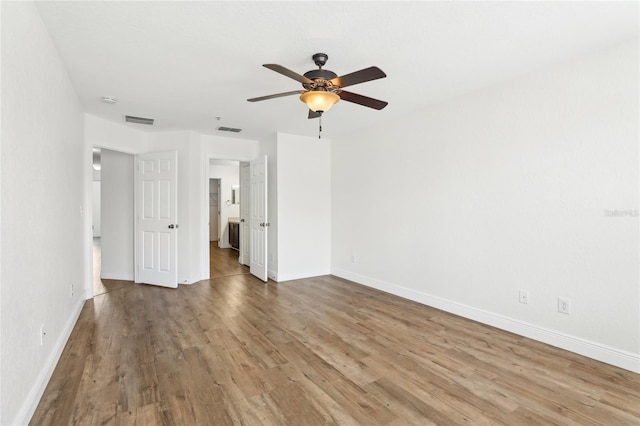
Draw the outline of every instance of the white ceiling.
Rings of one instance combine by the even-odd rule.
[[[638,36],[638,2],[339,2],[165,2],[153,1],[137,2],[41,1],[37,4],[87,112],[122,124],[124,114],[156,118],[155,130],[189,129],[208,134],[259,140],[277,131],[316,136],[318,120],[308,120],[306,107],[294,95],[257,103],[246,102],[248,98],[301,89],[300,83],[260,66],[265,63],[277,63],[301,74],[316,67],[310,57],[320,51],[330,56],[326,68],[341,75],[374,65],[386,72],[387,78],[349,87],[350,91],[390,102],[386,109],[379,111],[341,101],[323,116],[323,136],[335,137],[372,124],[410,114],[425,106],[537,70]],[[240,134],[216,132],[218,126],[243,128]],[[115,106],[100,102],[102,95],[119,99]],[[151,131],[146,125],[126,124]]]

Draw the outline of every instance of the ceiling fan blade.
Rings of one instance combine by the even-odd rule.
[[[380,68],[373,66],[368,68],[364,69],[342,76],[337,77],[329,81],[341,88],[369,81],[386,77],[386,75]]]
[[[315,112],[310,109],[309,108],[308,119],[312,119],[317,118],[321,116],[321,113],[319,112]]]
[[[372,108],[378,110],[385,108],[388,104],[388,102],[379,100],[361,95],[355,93],[344,91],[339,91],[338,94],[342,100],[354,103]]]
[[[263,66],[274,71],[291,78],[301,83],[305,83],[310,84],[314,82],[306,77],[284,67],[280,65],[276,64],[263,64]]]
[[[259,97],[255,98],[248,99],[246,100],[250,102],[254,102],[261,101],[276,98],[293,95],[300,94],[306,91],[302,90],[299,90],[297,91],[293,91],[280,93],[266,96]]]

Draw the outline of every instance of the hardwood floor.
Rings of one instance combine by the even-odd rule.
[[[105,293],[123,288],[133,284],[133,281],[117,280],[107,279],[101,278],[101,245],[100,238],[94,238],[93,243],[93,284],[94,296],[100,295]]]
[[[245,274],[250,274],[249,267],[242,265],[238,262],[239,252],[232,249],[223,249],[219,248],[217,242],[210,242],[210,277],[215,278],[232,275]]]
[[[86,302],[77,324],[30,424],[61,425],[65,424],[210,425],[238,424],[247,425],[305,425],[328,424],[351,425],[465,424],[486,425],[640,425],[640,375],[614,367],[330,276],[280,283],[264,283],[247,274],[218,277],[174,290],[138,284],[107,293]]]

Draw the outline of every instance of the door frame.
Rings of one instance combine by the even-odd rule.
[[[206,206],[206,214],[202,214],[202,222],[201,220],[202,229],[206,229],[206,232],[202,232],[199,237],[201,240],[202,254],[201,265],[205,266],[202,272],[202,279],[209,279],[211,271],[210,266],[210,255],[208,218],[209,216],[208,208],[209,190],[209,170],[211,160],[236,161],[240,163],[239,172],[240,174],[241,163],[249,163],[255,159],[247,157],[220,156],[212,155],[211,154],[204,157],[203,168],[204,171],[203,176],[203,190],[200,198]],[[219,227],[219,233],[222,226],[220,222]],[[219,221],[221,217],[219,214]]]
[[[93,277],[94,272],[93,251],[93,232],[92,227],[93,205],[93,195],[92,191],[93,179],[93,148],[106,149],[135,157],[139,152],[125,149],[121,146],[115,146],[108,142],[101,143],[86,143],[84,147],[84,164],[86,165],[84,173],[85,180],[84,191],[85,195],[83,205],[81,209],[81,215],[84,221],[84,238],[85,242],[84,247],[84,273],[85,277],[84,294],[83,296],[86,301],[95,297]],[[135,270],[135,249],[134,251],[134,272]],[[135,181],[130,182],[135,187]],[[101,202],[101,217],[103,207]]]

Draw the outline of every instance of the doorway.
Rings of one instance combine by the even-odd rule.
[[[92,248],[92,296],[97,296],[123,287],[132,284],[133,274],[133,253],[132,249],[127,250],[130,244],[128,232],[133,225],[133,217],[127,217],[133,214],[132,207],[133,183],[131,179],[133,175],[133,155],[97,147],[92,148]]]
[[[209,230],[209,254],[210,278],[233,275],[250,273],[248,266],[248,256],[246,256],[246,267],[244,263],[243,249],[247,251],[248,238],[241,226],[244,222],[244,212],[249,203],[248,195],[249,191],[248,183],[243,183],[241,176],[241,167],[248,164],[237,160],[217,159],[211,158],[208,162]]]

